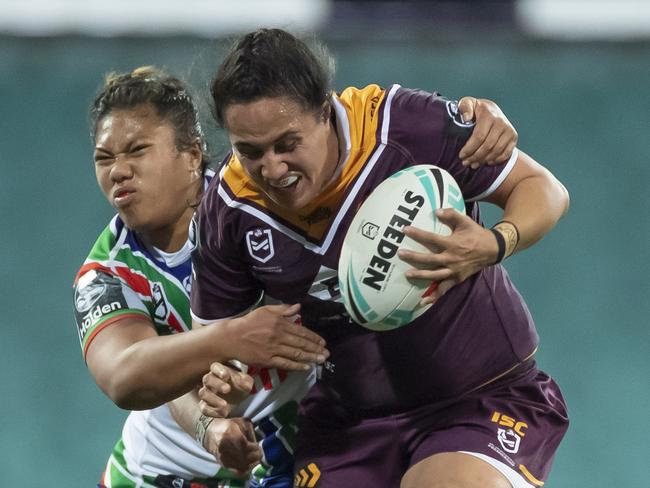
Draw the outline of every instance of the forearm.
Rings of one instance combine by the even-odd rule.
[[[150,337],[136,342],[123,349],[115,358],[111,358],[112,367],[97,381],[109,397],[121,408],[136,410],[152,408],[179,397],[199,384],[203,375],[209,371],[210,364],[215,361],[226,361],[229,357],[227,344],[222,337],[222,332],[219,327],[206,327],[179,334]]]
[[[195,388],[184,395],[167,403],[171,413],[171,414],[174,419],[184,431],[194,438],[196,433],[196,426],[201,414],[198,404],[199,404],[199,399],[197,389]]]

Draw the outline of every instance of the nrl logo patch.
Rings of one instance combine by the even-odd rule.
[[[366,222],[362,227],[362,235],[373,241],[377,235],[378,235],[379,228],[380,227],[370,222]]]
[[[272,237],[271,229],[258,229],[260,228],[246,232],[246,242],[249,253],[251,257],[263,263],[268,262],[274,255],[274,247]]]
[[[457,101],[447,101],[446,106],[448,114],[452,120],[455,124],[461,127],[470,127],[474,126],[474,121],[464,121],[462,116],[459,110],[458,103]]]
[[[155,282],[152,287],[152,297],[154,305],[154,315],[157,319],[162,320],[166,319],[168,315],[168,308],[166,303],[165,296],[161,283]]]
[[[497,428],[497,438],[503,449],[507,452],[515,454],[518,452],[521,439],[522,438],[511,429],[506,430],[506,429]]]

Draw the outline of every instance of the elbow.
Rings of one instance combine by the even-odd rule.
[[[570,207],[570,195],[567,188],[562,184],[560,183],[562,187],[565,201],[565,205],[563,215],[564,215],[569,212],[568,211]]]
[[[555,180],[556,184],[558,196],[557,199],[561,206],[560,218],[564,216],[568,212],[570,205],[570,195],[567,188],[557,179]]]

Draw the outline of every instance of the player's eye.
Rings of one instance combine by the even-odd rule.
[[[134,146],[130,151],[130,154],[137,156],[142,155],[150,145],[144,144]]]
[[[238,151],[239,155],[244,158],[251,160],[255,160],[260,159],[263,155],[264,154],[262,150],[255,149],[251,148],[239,148]]]
[[[102,153],[100,154],[95,154],[94,157],[94,161],[96,165],[104,165],[109,163],[114,159],[113,156],[111,156],[107,154]]]
[[[291,152],[295,150],[298,144],[298,140],[293,140],[289,141],[283,142],[276,144],[274,149],[276,153],[286,153]]]

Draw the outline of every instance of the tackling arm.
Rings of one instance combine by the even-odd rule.
[[[287,318],[297,314],[300,305],[274,305],[262,307],[242,317],[224,320],[210,327],[198,327],[188,332],[166,336],[157,336],[152,324],[147,318],[128,317],[117,321],[101,330],[88,346],[86,358],[90,370],[102,390],[121,408],[136,410],[153,408],[180,396],[200,383],[202,375],[209,371],[211,363],[218,361],[224,363],[235,358],[248,364],[292,370],[308,370],[311,363],[323,363],[328,355],[323,338],[304,327],[297,327]]]

